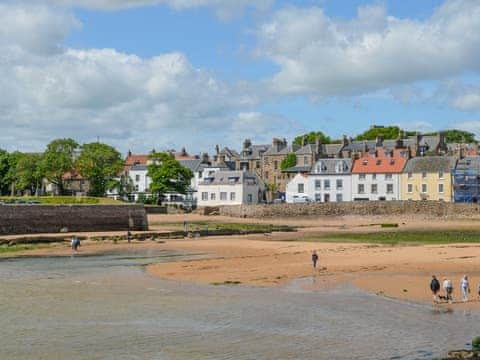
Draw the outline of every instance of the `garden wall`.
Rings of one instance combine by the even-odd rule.
[[[128,230],[148,230],[148,222],[146,212],[143,205],[0,205],[0,235],[15,234],[49,233],[68,232],[80,232]]]
[[[224,216],[257,218],[264,217],[270,218],[277,217],[291,217],[310,216],[325,217],[348,216],[392,216],[411,217],[423,219],[436,218],[480,218],[480,205],[476,204],[470,204],[450,203],[438,201],[392,201],[388,202],[374,201],[360,201],[358,202],[329,203],[291,204],[253,205],[224,206],[219,207],[219,214]]]

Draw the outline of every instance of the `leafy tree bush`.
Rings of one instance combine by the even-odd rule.
[[[296,154],[292,153],[290,153],[282,160],[281,165],[281,169],[284,170],[295,166],[297,162],[297,159]]]
[[[331,138],[323,133],[323,132],[319,131],[315,132],[313,131],[306,134],[300,135],[294,138],[293,143],[295,145],[303,146],[303,140],[306,136],[307,143],[310,144],[314,144],[316,141],[317,137],[320,138],[320,139],[323,144],[327,144],[331,143]]]

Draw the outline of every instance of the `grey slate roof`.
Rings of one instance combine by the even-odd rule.
[[[457,170],[480,170],[480,156],[468,156],[464,158],[459,160],[458,161],[456,167]]]
[[[194,159],[196,160],[179,160],[179,163],[183,166],[187,168],[188,168],[194,172],[198,171],[199,168],[202,163],[202,160],[198,159]]]
[[[404,169],[404,173],[409,173],[432,172],[449,172],[455,168],[457,161],[455,157],[441,156],[427,156],[423,157],[416,157],[409,159]]]
[[[351,159],[346,158],[344,159],[319,159],[316,163],[312,168],[311,174],[337,175],[342,174],[350,174],[352,170],[353,163]],[[342,172],[337,172],[336,167],[338,163],[342,163]],[[321,167],[318,170],[317,167]]]
[[[295,154],[300,155],[320,154],[333,157],[334,156],[340,154],[344,146],[343,144],[320,144],[320,148],[319,151],[316,144],[308,144],[303,146],[299,149],[295,151]]]
[[[366,151],[377,148],[376,147],[376,141],[370,140],[365,141],[361,140],[354,140],[347,144],[346,144],[343,150],[355,152],[359,152],[364,151],[366,147]]]
[[[266,145],[253,145],[246,149],[243,149],[239,155],[239,159],[242,160],[247,160],[260,159],[260,154],[267,151],[271,146],[270,144]],[[245,152],[247,151],[248,153]]]
[[[295,147],[291,146],[293,145],[289,145],[284,147],[278,151],[275,151],[274,147],[272,146],[263,154],[265,155],[286,155],[295,151]]]
[[[305,173],[310,172],[311,168],[311,166],[293,166],[295,167],[288,168],[284,170],[282,170],[282,172],[287,173]]]
[[[242,184],[249,180],[253,181],[257,184],[261,185],[262,183],[256,174],[246,171],[217,171],[204,181],[200,182],[200,185],[231,185]]]

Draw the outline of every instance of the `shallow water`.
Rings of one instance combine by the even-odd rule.
[[[298,283],[282,289],[235,286],[206,286],[160,280],[146,274],[140,265],[161,261],[171,261],[173,256],[184,256],[179,253],[160,251],[150,251],[89,257],[17,259],[0,261],[0,359],[276,359],[428,359],[445,354],[447,350],[461,348],[474,336],[480,334],[479,313],[435,311],[431,306],[406,303],[377,297],[349,288],[313,293],[301,291]]]

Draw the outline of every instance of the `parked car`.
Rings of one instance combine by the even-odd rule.
[[[313,201],[306,195],[294,195],[293,198],[293,203],[309,203]]]

